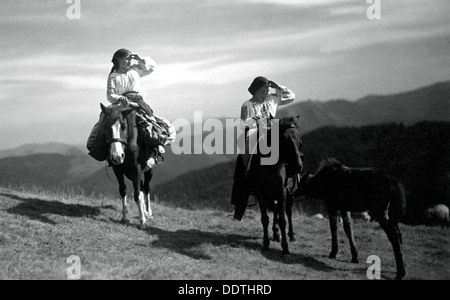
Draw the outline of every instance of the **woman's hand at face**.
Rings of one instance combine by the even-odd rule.
[[[273,81],[269,80],[268,83],[269,83],[269,87],[276,89],[281,89],[279,85]]]
[[[133,59],[140,61],[144,60],[138,55],[139,54],[134,53],[130,55],[130,58]]]

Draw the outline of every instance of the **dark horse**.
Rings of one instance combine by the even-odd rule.
[[[152,169],[144,172],[144,165],[139,162],[143,159],[139,156],[142,155],[143,143],[138,134],[139,130],[136,120],[136,110],[132,107],[126,107],[114,104],[106,107],[101,103],[101,109],[104,114],[103,129],[106,133],[107,144],[109,145],[109,154],[107,159],[112,167],[119,184],[119,193],[122,198],[123,209],[121,223],[130,223],[128,214],[127,195],[127,188],[125,182],[125,177],[129,179],[132,183],[134,191],[134,198],[139,210],[139,229],[146,229],[145,223],[148,218],[152,218],[152,212],[150,204],[150,182],[153,176]]]
[[[260,207],[261,215],[261,221],[264,233],[262,250],[267,250],[270,243],[268,232],[269,221],[268,210],[274,211],[273,228],[273,239],[280,242],[280,230],[281,232],[281,238],[282,254],[288,254],[289,252],[286,234],[286,221],[285,214],[287,215],[289,224],[289,234],[290,241],[294,241],[294,235],[292,227],[292,215],[293,195],[296,179],[299,175],[303,166],[302,160],[304,155],[300,152],[302,145],[297,123],[299,116],[295,117],[287,117],[279,120],[279,128],[273,125],[271,130],[279,134],[279,156],[277,161],[273,164],[263,164],[261,159],[268,155],[262,155],[260,151],[253,155],[251,159],[251,166],[246,177],[243,179],[236,175],[242,167],[242,159],[238,158],[235,173],[235,182],[233,188],[232,203],[233,197],[238,198],[239,189],[244,190],[243,197],[245,206],[249,194],[253,194],[257,200]],[[261,138],[269,138],[273,135],[269,132]],[[271,145],[272,149],[276,145]],[[245,183],[240,185],[240,181]],[[270,144],[269,140],[266,145]],[[236,205],[237,210],[239,205]]]
[[[349,240],[353,263],[358,263],[358,255],[353,236],[350,212],[362,212],[368,210],[372,216],[378,221],[392,245],[396,261],[397,273],[396,279],[402,279],[406,274],[401,248],[402,238],[398,222],[405,212],[406,204],[404,188],[396,179],[377,170],[370,168],[352,168],[344,166],[334,158],[322,160],[315,175],[310,175],[308,171],[301,179],[300,190],[307,196],[323,199],[328,211],[332,240],[330,258],[335,258],[338,251],[337,233],[338,211],[340,211],[343,221],[344,230]]]

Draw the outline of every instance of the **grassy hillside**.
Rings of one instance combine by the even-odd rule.
[[[66,279],[66,270],[72,264],[67,262],[68,256],[77,255],[81,261],[81,279],[179,279],[186,280],[269,279],[294,280],[317,279],[342,279],[365,280],[367,269],[370,265],[365,262],[368,255],[378,255],[381,260],[381,279],[392,279],[396,275],[392,251],[385,235],[375,223],[355,223],[356,242],[360,252],[360,264],[351,264],[348,243],[344,236],[342,228],[338,229],[340,250],[337,260],[327,259],[330,243],[330,237],[327,221],[308,217],[295,213],[294,220],[297,241],[290,244],[291,256],[281,257],[281,245],[272,241],[270,251],[261,252],[262,232],[258,212],[250,210],[241,222],[232,221],[230,212],[210,210],[188,210],[153,202],[154,218],[145,231],[136,229],[137,219],[132,219],[131,226],[118,223],[121,215],[119,201],[108,198],[97,199],[76,195],[53,194],[48,192],[18,191],[0,188],[0,279]],[[401,225],[404,238],[404,254],[408,273],[406,279],[450,279],[450,236],[446,230],[419,226],[413,227]],[[131,216],[137,216],[136,206],[132,204]]]

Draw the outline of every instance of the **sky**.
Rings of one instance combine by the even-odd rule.
[[[433,83],[450,79],[450,2],[446,0],[156,0],[42,0],[38,1],[18,0],[2,0],[0,4],[1,65],[4,71],[0,75],[0,139],[0,150],[31,143],[61,142],[69,144],[84,144],[100,113],[100,103],[109,104],[106,99],[106,85],[113,53],[120,48],[126,48],[142,56],[151,56],[158,64],[153,74],[141,79],[145,98],[157,114],[173,122],[178,119],[194,120],[194,112],[200,112],[203,119],[224,117],[239,118],[241,104],[250,98],[247,88],[255,77],[264,76],[293,90],[296,94],[296,102],[311,100],[324,101],[335,99],[355,100],[370,94],[391,94],[415,89]]]

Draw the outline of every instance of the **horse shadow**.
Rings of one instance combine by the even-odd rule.
[[[269,250],[261,251],[261,243],[260,238],[238,234],[230,234],[211,232],[207,232],[196,229],[181,230],[173,231],[168,231],[155,227],[149,227],[147,232],[151,235],[156,235],[158,239],[152,242],[152,247],[157,247],[164,248],[182,255],[198,260],[209,260],[213,259],[210,255],[206,253],[201,246],[205,244],[210,244],[216,247],[227,246],[234,248],[242,247],[254,251],[260,251],[265,258],[269,260],[285,264],[300,264],[306,267],[327,272],[333,271],[334,269],[321,261],[312,256],[294,253],[287,255],[282,255],[282,250],[269,248]]]
[[[21,203],[6,210],[8,213],[12,214],[25,216],[33,220],[36,220],[48,224],[55,225],[59,224],[51,219],[46,215],[57,215],[69,217],[77,217],[77,218],[98,216],[101,212],[99,207],[95,207],[77,204],[68,204],[52,200],[45,200],[37,198],[33,198],[21,197],[16,195],[4,193],[0,193],[0,196],[8,197],[8,198],[21,201]]]

